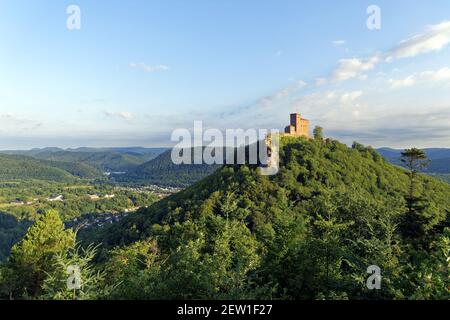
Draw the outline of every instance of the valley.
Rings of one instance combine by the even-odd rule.
[[[164,185],[144,184],[122,184],[111,179],[110,171],[117,170],[130,170],[134,167],[150,161],[166,150],[162,148],[123,148],[101,149],[83,148],[67,150],[56,148],[46,148],[24,151],[0,151],[0,260],[4,260],[8,255],[12,246],[22,238],[30,224],[34,221],[44,212],[50,210],[57,210],[65,224],[70,227],[83,229],[93,227],[99,227],[106,223],[117,221],[124,216],[179,191],[178,187]]]

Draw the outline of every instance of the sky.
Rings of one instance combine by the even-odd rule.
[[[0,149],[22,149],[53,146],[64,147],[169,146],[172,130],[193,127],[194,121],[203,121],[204,128],[233,129],[283,129],[289,120],[289,113],[297,112],[324,128],[325,135],[349,143],[356,141],[376,147],[450,147],[450,2],[446,0],[370,0],[313,1],[287,0],[137,0],[123,1],[0,0]],[[80,29],[67,29],[67,7],[76,4],[80,10]],[[380,7],[381,29],[369,29],[367,8],[372,4]]]

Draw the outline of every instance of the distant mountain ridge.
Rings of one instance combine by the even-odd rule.
[[[149,148],[134,146],[129,147],[89,147],[67,148],[54,147],[34,148],[26,150],[0,150],[0,153],[5,154],[27,154],[27,155],[44,153],[53,152],[67,151],[72,152],[99,152],[112,151],[120,153],[150,154],[159,154],[167,150],[168,148],[161,147],[153,148]]]
[[[450,174],[450,149],[446,148],[426,148],[422,150],[424,150],[427,156],[431,161],[428,167],[423,171],[429,173]],[[402,150],[398,149],[386,148],[380,148],[376,150],[385,158],[390,162],[397,165],[404,166],[400,159]]]
[[[424,151],[426,152],[427,156],[433,159],[450,158],[450,148],[425,148]],[[378,148],[377,151],[384,156],[388,156],[393,157],[398,156],[398,158],[403,150],[404,149],[397,149],[386,147],[382,147],[384,148]]]
[[[72,149],[65,149],[50,147],[48,148],[25,150],[12,150],[0,151],[0,154],[17,155],[29,156],[37,159],[70,163],[80,163],[84,165],[103,172],[120,171],[128,171],[135,167],[144,163],[156,157],[167,149],[163,148],[124,147],[110,148],[92,148],[84,147]]]

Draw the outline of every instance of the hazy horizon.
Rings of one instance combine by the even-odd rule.
[[[67,147],[55,146],[49,145],[49,146],[22,148],[10,149],[12,148],[0,148],[0,152],[15,151],[23,151],[38,150],[55,148],[56,149],[60,149],[65,151],[74,150],[85,148],[90,149],[108,149],[132,148],[155,149],[170,149],[175,146],[167,146],[169,145],[161,146],[153,146],[131,145],[109,146],[93,146],[83,145],[71,147]],[[384,149],[382,148],[397,150],[403,150],[410,147],[418,147],[416,146],[397,147],[385,146],[379,146],[367,145],[379,149]],[[430,147],[424,146],[420,149],[450,149],[450,147]],[[352,144],[346,144],[350,146]]]

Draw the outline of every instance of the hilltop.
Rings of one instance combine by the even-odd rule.
[[[390,164],[374,149],[356,144],[352,148],[333,140],[314,140],[302,138],[284,137],[281,141],[281,170],[276,176],[260,176],[255,166],[225,166],[185,190],[158,202],[127,217],[112,226],[81,236],[85,242],[103,242],[102,260],[120,265],[120,259],[129,259],[133,267],[125,274],[111,275],[122,281],[116,296],[134,298],[225,298],[229,297],[248,298],[256,297],[269,298],[396,298],[419,297],[426,294],[440,294],[444,291],[426,293],[421,291],[424,284],[419,275],[429,266],[438,273],[438,261],[444,261],[439,246],[443,243],[445,228],[449,227],[450,185],[425,175],[419,175],[416,194],[421,196],[421,209],[409,215],[405,200],[409,186],[409,177],[406,170]],[[365,285],[366,270],[369,265],[378,265],[383,271],[383,290],[368,291]],[[132,259],[150,259],[144,266]]]

